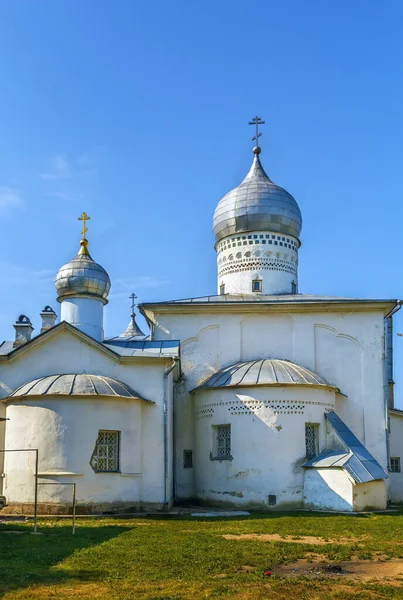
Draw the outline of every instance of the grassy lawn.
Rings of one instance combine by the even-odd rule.
[[[296,600],[403,598],[403,575],[384,576],[382,570],[385,565],[403,571],[403,542],[403,511],[395,514],[344,516],[307,513],[278,514],[222,519],[163,518],[157,519],[116,519],[106,518],[78,520],[75,537],[71,535],[71,522],[62,519],[39,522],[39,530],[43,535],[31,535],[32,522],[0,524],[0,597],[6,600],[56,598],[60,600],[77,598],[108,599],[186,600],[204,598],[222,598],[259,600],[268,598]],[[324,562],[336,565],[344,560],[367,566],[365,578],[347,574],[312,572],[311,566]],[[293,570],[289,563],[304,564],[304,571]],[[10,530],[23,533],[5,533]]]

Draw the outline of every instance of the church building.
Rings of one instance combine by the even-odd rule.
[[[266,510],[305,508],[345,511],[384,509],[390,502],[403,502],[403,477],[399,470],[403,448],[403,412],[394,408],[393,395],[392,316],[402,307],[399,300],[316,296],[299,292],[298,267],[302,221],[300,208],[291,194],[271,180],[263,168],[257,130],[252,165],[244,180],[218,202],[213,219],[217,265],[217,293],[203,297],[140,304],[139,309],[150,329],[145,335],[136,323],[134,305],[127,330],[113,338],[104,336],[103,315],[111,284],[107,271],[92,258],[87,240],[86,213],[79,218],[84,222],[78,255],[60,268],[54,280],[61,319],[49,305],[42,310],[42,331],[34,337],[31,319],[21,314],[14,325],[16,339],[0,343],[0,418],[0,460],[0,496],[6,512],[31,512],[37,489],[40,512],[67,512],[71,505],[71,483],[76,483],[77,507],[82,512],[127,512],[143,510],[166,510],[174,504],[189,503]]]

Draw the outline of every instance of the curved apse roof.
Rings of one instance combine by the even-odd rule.
[[[264,386],[305,385],[316,387],[324,387],[331,388],[339,392],[340,390],[327,382],[316,373],[306,368],[286,360],[276,359],[262,359],[245,362],[240,362],[224,368],[220,370],[209,378],[194,390],[209,388],[234,387]]]
[[[60,395],[67,396],[105,396],[114,397],[135,398],[148,401],[129,386],[122,382],[108,377],[89,374],[64,374],[43,377],[38,379],[32,380],[24,384],[12,392],[7,399],[31,396],[55,396]]]

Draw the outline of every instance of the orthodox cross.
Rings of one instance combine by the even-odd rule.
[[[86,236],[85,235],[88,230],[88,229],[86,226],[86,221],[90,220],[90,218],[84,211],[79,218],[77,219],[83,222],[81,233],[84,239],[85,239]]]
[[[128,297],[132,300],[131,304],[131,308],[132,314],[134,314],[135,300],[138,297],[133,293]]]
[[[258,126],[266,123],[260,117],[256,116],[249,122],[249,125],[255,125],[256,127],[256,134],[252,139],[253,141],[256,140],[256,146],[259,146],[259,142],[258,139],[262,134],[263,133],[259,133]]]

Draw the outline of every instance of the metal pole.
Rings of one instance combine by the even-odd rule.
[[[37,521],[38,499],[38,448],[34,451],[36,452],[35,463],[35,483],[34,504],[34,533],[37,533]]]
[[[15,452],[36,452],[35,465],[35,473],[34,478],[35,476],[34,500],[34,533],[37,533],[37,511],[38,489],[38,476],[39,454],[39,450],[31,448],[26,449],[6,449],[0,450],[0,453]]]
[[[72,534],[75,535],[75,516],[76,498],[76,483],[73,483],[73,519]]]
[[[65,483],[61,482],[40,482],[39,485],[46,485],[67,486],[72,486],[73,488],[73,496],[72,527],[72,533],[74,536],[75,532],[75,519],[76,497],[76,483],[68,482]]]

